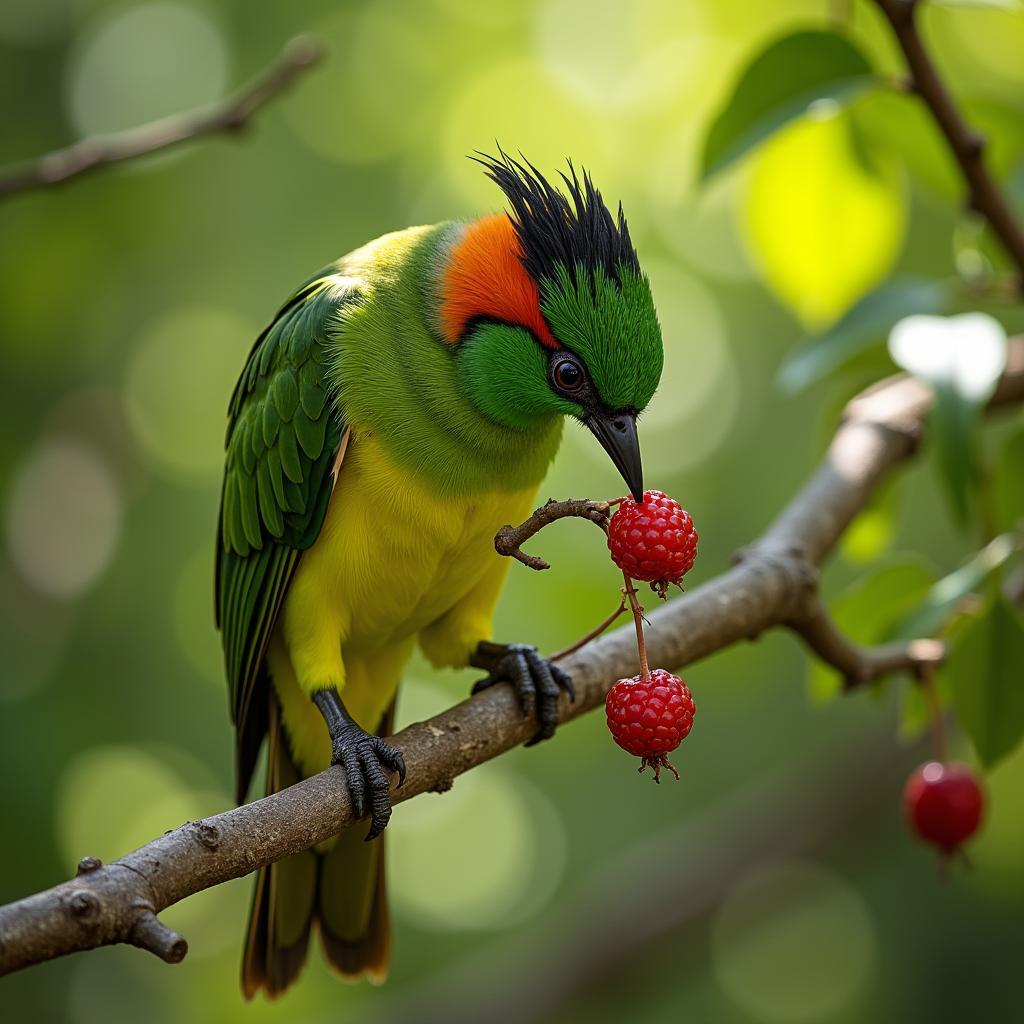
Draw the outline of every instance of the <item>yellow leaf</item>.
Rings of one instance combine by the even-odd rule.
[[[765,282],[811,329],[820,330],[835,320],[886,276],[899,252],[906,223],[902,173],[896,164],[872,156],[870,166],[856,147],[849,120],[844,114],[831,112],[794,122],[767,143],[758,155],[750,178],[743,213],[746,239]]]

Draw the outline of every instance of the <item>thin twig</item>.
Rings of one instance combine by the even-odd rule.
[[[647,657],[643,626],[644,622],[644,609],[639,603],[638,596],[632,580],[624,570],[623,573],[624,584],[623,591],[628,601],[633,616],[636,636],[637,651],[640,667],[640,677],[645,682],[650,679],[650,671]]]
[[[572,644],[548,656],[549,661],[558,661],[575,653],[600,636],[627,610],[624,598],[619,604],[615,611],[608,616],[597,626]]]
[[[332,767],[291,787],[247,805],[176,828],[108,866],[89,859],[89,869],[73,880],[0,908],[0,975],[72,952],[133,940],[140,917],[159,912],[189,896],[318,844],[355,823],[341,767]],[[794,619],[806,605],[808,562],[816,566],[833,548],[850,522],[871,500],[880,482],[916,449],[914,440],[934,398],[922,381],[898,377],[877,386],[850,405],[821,466],[741,563],[653,612],[647,647],[651,661],[676,669]],[[404,786],[392,792],[395,804],[428,791],[446,791],[457,776],[532,739],[536,725],[523,715],[511,687],[493,687],[424,723],[408,727],[391,740],[403,753],[408,771]],[[604,704],[608,688],[635,665],[634,630],[621,626],[564,660],[577,689],[575,702],[563,694],[559,707],[560,720],[565,723]],[[1024,403],[1024,338],[1012,340],[1007,367],[990,406]],[[77,915],[74,907],[85,905],[89,912]]]
[[[889,23],[906,60],[911,77],[911,86],[928,107],[960,168],[968,187],[970,206],[986,219],[1017,267],[1019,292],[1024,292],[1024,231],[1015,216],[1011,204],[997,183],[985,160],[986,140],[968,125],[941,77],[925,46],[917,27],[916,14],[919,4],[913,0],[876,0],[877,5]]]
[[[111,135],[86,138],[66,148],[52,152],[27,163],[0,171],[0,196],[40,187],[56,185],[95,169],[153,153],[208,135],[239,132],[247,126],[255,113],[289,86],[302,74],[321,59],[323,49],[318,40],[308,36],[299,36],[288,42],[279,60],[226,100],[206,110],[179,114]]]
[[[948,758],[948,746],[946,733],[945,716],[939,698],[935,674],[935,664],[923,664],[920,669],[920,680],[925,696],[928,708],[933,749],[936,760],[945,763]]]
[[[606,530],[609,517],[609,509],[612,503],[587,499],[569,499],[558,501],[550,499],[523,523],[518,526],[506,525],[499,530],[494,541],[495,550],[501,555],[514,558],[530,568],[538,571],[550,568],[550,564],[540,557],[528,554],[521,550],[521,545],[545,527],[562,518],[575,517],[583,518],[598,525],[602,530]]]

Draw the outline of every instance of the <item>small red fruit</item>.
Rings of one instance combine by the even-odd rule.
[[[608,531],[608,546],[614,563],[632,579],[650,582],[663,598],[669,584],[680,584],[683,576],[693,566],[697,551],[698,535],[690,516],[678,502],[656,489],[644,492],[644,502],[640,504],[630,497],[623,500],[610,520]]]
[[[646,681],[640,676],[619,680],[610,690],[606,699],[607,724],[615,742],[626,751],[642,758],[641,772],[648,767],[653,767],[656,782],[660,781],[660,769],[667,768],[679,779],[678,773],[665,756],[677,747],[691,730],[696,707],[689,689],[682,679],[662,669],[654,669]]]
[[[969,767],[959,764],[945,764],[933,761],[920,766],[909,778],[904,791],[904,807],[910,825],[920,838],[936,846],[945,854],[951,854],[976,832],[981,821],[985,803],[983,790],[973,771]]]

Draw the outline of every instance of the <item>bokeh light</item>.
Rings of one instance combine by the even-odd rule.
[[[436,49],[428,43],[433,24],[424,5],[372,5],[361,11],[342,9],[314,27],[321,36],[340,41],[340,53],[304,86],[304,102],[288,105],[287,115],[297,137],[316,154],[343,163],[375,162],[396,154],[429,125],[425,116],[430,92],[438,70]],[[390,116],[398,108],[403,109],[403,117]]]
[[[69,65],[66,86],[66,102],[69,115],[79,134],[86,135],[113,132],[206,104],[220,98],[227,86],[229,69],[226,48],[215,24],[194,6],[167,2],[156,2],[124,9],[105,20],[78,45]]]
[[[185,750],[169,750],[164,756],[133,746],[96,746],[75,757],[68,765],[57,789],[54,824],[62,857],[69,874],[83,855],[94,855],[106,862],[137,848],[171,828],[224,809],[229,803],[227,793],[213,788],[200,788],[185,778],[182,768],[191,778],[210,786],[206,773]],[[182,930],[201,929],[203,937],[199,955],[211,955],[238,938],[243,906],[233,887],[221,887],[204,892],[161,913],[168,926]]]
[[[138,341],[127,371],[124,399],[128,421],[147,453],[173,475],[196,476],[217,474],[222,468],[228,399],[258,332],[232,311],[216,307],[187,307],[176,309],[148,326]]]
[[[536,21],[537,47],[545,66],[567,91],[586,104],[601,111],[641,109],[648,116],[689,88],[705,73],[702,63],[710,49],[703,35],[703,13],[700,4],[645,0],[627,4],[596,4],[589,0],[554,0],[539,7]]]
[[[475,24],[490,27],[507,27],[514,23],[527,9],[529,5],[517,3],[506,4],[502,3],[482,3],[477,0],[434,0],[441,13],[464,19]]]
[[[390,889],[398,911],[423,928],[433,931],[477,931],[509,928],[538,911],[550,899],[561,880],[565,864],[565,845],[559,821],[536,790],[495,764],[458,777],[452,790],[440,797],[412,801],[397,810],[392,826]]]
[[[458,778],[450,791],[437,798],[428,796],[397,807],[391,826],[389,887],[398,912],[429,931],[482,931],[508,928],[539,911],[553,896],[564,874],[566,855],[564,827],[545,796],[525,780],[495,762]],[[453,703],[450,693],[417,678],[404,682],[399,702],[399,724],[425,720]]]
[[[1011,81],[1020,75],[1021,55],[1024,51],[1024,21],[1019,0],[977,0],[955,5],[936,4],[928,13],[928,29],[945,45],[958,52],[954,62],[961,74],[969,70],[980,71],[985,91],[999,93],[1001,84],[1008,99],[1011,92],[1007,87],[1007,78]]]
[[[870,978],[875,954],[874,928],[865,903],[853,887],[835,872],[815,863],[794,861],[759,867],[735,886],[714,917],[711,934],[713,974],[724,992],[754,1019],[769,1024],[810,1024],[852,1007]]]
[[[688,125],[671,137],[653,163],[651,176],[652,220],[661,242],[697,273],[724,281],[743,281],[752,278],[754,271],[736,220],[735,207],[743,178],[737,174],[725,174],[714,180],[708,188],[695,191],[690,177],[680,174],[680,167],[689,165],[694,156],[694,144],[700,136]]]
[[[560,90],[543,65],[528,59],[514,58],[489,64],[467,81],[450,103],[442,130],[437,137],[439,156],[449,176],[466,198],[483,210],[502,208],[501,197],[477,165],[465,157],[478,149],[494,153],[496,139],[516,157],[521,150],[536,166],[566,169],[565,158],[576,153],[578,162],[607,183],[607,173],[602,177],[600,172],[615,161],[616,135],[599,113]],[[566,143],[565,125],[573,125],[577,143],[569,148]]]
[[[42,442],[23,464],[14,482],[7,507],[6,532],[10,558],[26,581],[42,593],[65,598],[75,597],[93,585],[108,565],[120,535],[122,511],[118,487],[106,462],[94,448],[73,438],[57,437]]]

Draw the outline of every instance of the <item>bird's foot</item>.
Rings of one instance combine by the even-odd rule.
[[[392,812],[389,772],[397,774],[399,787],[404,783],[406,774],[404,758],[400,750],[361,728],[349,715],[336,690],[320,690],[312,696],[327,724],[332,744],[331,764],[343,767],[354,813],[358,819],[369,814],[371,826],[365,840],[369,841],[379,836],[387,825]]]
[[[575,690],[570,675],[557,664],[541,656],[534,646],[522,644],[497,644],[486,641],[479,644],[471,660],[472,666],[488,670],[488,676],[475,683],[471,692],[476,694],[498,683],[508,682],[513,686],[524,716],[536,716],[539,730],[525,746],[531,746],[554,735],[559,719],[558,705],[561,691],[567,693],[571,701],[575,701]]]

